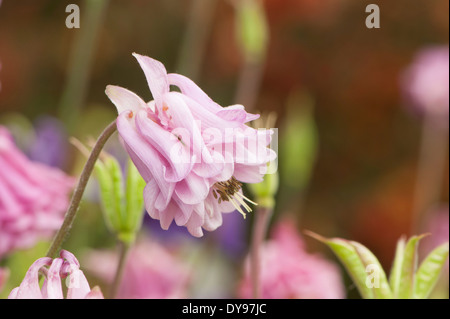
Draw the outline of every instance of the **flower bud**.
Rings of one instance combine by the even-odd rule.
[[[279,180],[278,172],[271,174],[266,174],[263,181],[259,183],[253,184],[248,184],[249,190],[254,194],[256,201],[260,207],[268,208],[272,209],[275,205],[275,196],[278,190]]]
[[[145,183],[133,163],[129,160],[127,166],[127,176],[125,182],[119,162],[114,157],[107,155],[100,161],[96,163],[96,175],[99,183],[102,208],[107,226],[111,231],[117,235],[120,240],[126,243],[130,243],[134,241],[135,237],[141,226],[144,209],[143,197],[142,195]]]
[[[264,55],[266,50],[268,39],[268,28],[264,10],[260,1],[256,0],[247,0],[241,1],[237,4],[237,31],[241,46],[247,59],[259,61]]]

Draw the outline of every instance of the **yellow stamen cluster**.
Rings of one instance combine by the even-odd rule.
[[[242,214],[245,219],[246,213],[242,210],[241,205],[242,205],[247,213],[251,212],[252,210],[251,208],[245,201],[249,202],[257,206],[257,204],[246,197],[240,192],[242,185],[235,177],[231,177],[228,181],[220,182],[215,183],[212,191],[214,198],[217,199],[219,204],[223,201],[228,201]]]

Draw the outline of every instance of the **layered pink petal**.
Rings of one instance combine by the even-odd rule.
[[[137,60],[141,67],[144,72],[148,84],[154,99],[156,103],[157,107],[162,107],[161,103],[163,94],[169,92],[169,82],[167,76],[167,72],[163,64],[160,62],[151,58],[134,53],[132,54]]]
[[[40,290],[39,281],[38,277],[39,271],[43,266],[49,266],[52,262],[51,258],[44,257],[35,261],[31,266],[27,272],[24,279],[19,287],[15,288],[10,294],[8,298],[11,299],[42,299],[43,296]]]
[[[148,119],[146,111],[137,112],[136,119],[137,130],[146,141],[150,145],[158,151],[160,155],[164,157],[170,166],[165,168],[165,172],[164,179],[170,182],[176,182],[181,180],[187,176],[193,165],[195,158],[191,157],[190,150],[179,137],[164,129],[156,123]]]
[[[43,285],[42,294],[44,299],[63,299],[63,294],[61,285],[61,281],[60,272],[63,261],[60,257],[53,260],[53,261],[47,273],[46,279]]]
[[[91,291],[89,284],[84,274],[81,270],[75,268],[69,275],[69,281],[67,293],[67,299],[93,299],[88,297]],[[98,292],[95,292],[93,296],[98,295]],[[100,297],[96,299],[101,299]]]
[[[164,172],[170,164],[167,161],[163,159],[153,147],[147,143],[143,137],[134,129],[132,122],[135,118],[130,118],[128,112],[122,112],[117,119],[117,127],[128,149],[132,151],[129,153],[136,166],[146,181],[151,177],[154,178],[167,204],[170,200],[174,187],[173,183],[168,183],[164,178]]]
[[[216,103],[200,88],[191,80],[183,75],[170,73],[172,74],[168,74],[168,80],[170,84],[178,87],[185,96],[189,97],[201,105],[206,109],[211,112],[215,113],[223,109],[218,103]]]
[[[189,174],[186,178],[178,183],[175,188],[175,192],[178,197],[183,203],[191,205],[197,204],[205,200],[209,192],[209,186],[208,181],[202,178],[195,174]]]
[[[108,85],[105,91],[106,94],[117,108],[118,114],[122,113],[124,111],[131,111],[137,113],[139,110],[147,108],[147,104],[138,96],[134,93],[124,88],[118,86]]]

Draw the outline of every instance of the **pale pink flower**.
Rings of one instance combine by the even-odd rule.
[[[447,44],[444,46],[437,46],[424,48],[417,53],[412,63],[404,72],[401,77],[401,85],[407,100],[408,105],[413,107],[417,111],[422,114],[426,114],[434,116],[448,123],[449,105],[449,48]]]
[[[316,254],[310,254],[305,251],[303,241],[296,231],[293,225],[285,221],[277,225],[274,230],[272,238],[263,244],[260,251],[261,259],[261,271],[260,276],[262,292],[262,298],[271,299],[340,299],[345,297],[345,292],[339,268],[333,263]],[[252,287],[250,273],[251,271],[248,257],[245,262],[244,272],[244,276],[239,286],[238,293],[240,298],[252,298]]]
[[[168,229],[173,220],[178,225],[185,225],[192,235],[199,237],[203,235],[202,228],[209,231],[214,230],[222,224],[222,213],[237,209],[244,215],[241,205],[249,212],[251,208],[244,202],[245,198],[241,191],[241,182],[250,183],[261,182],[266,171],[267,163],[275,158],[275,153],[266,147],[270,143],[271,131],[258,131],[244,124],[259,116],[247,113],[242,105],[235,105],[224,108],[213,101],[191,80],[179,74],[167,74],[165,67],[160,62],[145,56],[134,54],[144,72],[154,100],[147,103],[135,94],[126,89],[115,86],[108,86],[105,92],[118,109],[117,128],[127,151],[147,184],[144,195],[147,210],[151,217],[160,220],[162,229]],[[179,87],[181,92],[170,91],[170,85]]]
[[[65,250],[61,250],[59,258],[52,259],[47,257],[40,258],[33,263],[27,272],[24,279],[19,287],[13,289],[7,299],[64,299],[62,280],[63,278],[67,289],[66,299],[103,299],[103,295],[98,287],[91,289],[78,261],[73,254]],[[45,278],[41,289],[39,282],[39,273],[43,274]]]
[[[188,284],[190,283],[191,273],[189,267],[180,261],[174,254],[157,243],[145,239],[139,241],[131,250],[128,256],[122,279],[116,298],[121,299],[174,299],[187,298]],[[110,284],[113,280],[118,262],[118,254],[110,251],[94,251],[87,254],[85,259],[85,263],[90,273]]]
[[[49,238],[55,230],[59,228],[68,205],[68,196],[73,184],[74,180],[61,171],[36,162],[30,161],[15,145],[11,136],[6,128],[0,126],[0,254],[0,258],[5,254],[14,249],[30,248],[40,238]]]

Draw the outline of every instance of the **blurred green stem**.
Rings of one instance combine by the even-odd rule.
[[[119,245],[119,259],[115,274],[113,283],[112,283],[110,295],[110,299],[114,299],[117,295],[122,279],[124,272],[125,267],[127,260],[128,255],[131,245],[131,244],[119,240],[118,247]]]
[[[69,67],[65,87],[59,105],[59,115],[65,124],[70,133],[77,122],[81,107],[85,99],[91,63],[99,30],[108,0],[85,0],[81,12],[81,24],[80,29],[72,31],[77,32],[75,42],[69,58]]]
[[[436,115],[428,115],[423,119],[422,137],[418,164],[415,190],[413,202],[412,214],[412,226],[411,235],[424,231],[420,228],[425,213],[433,205],[437,205],[441,195],[443,178],[445,171],[448,146],[448,128],[438,125],[442,120],[434,117]]]
[[[55,256],[70,230],[71,228],[80,204],[85,188],[94,168],[95,164],[102,149],[107,141],[117,129],[115,120],[108,125],[100,135],[95,144],[84,167],[79,179],[78,184],[74,190],[70,204],[61,227],[55,236],[48,251],[46,256],[52,258]]]
[[[251,241],[250,264],[250,271],[252,286],[252,294],[254,299],[261,299],[261,282],[260,278],[261,274],[261,255],[260,255],[262,243],[263,243],[265,238],[268,226],[272,213],[272,209],[265,207],[261,207],[256,210],[255,215],[255,220],[253,225],[253,229]]]
[[[239,1],[233,1],[236,10],[237,34],[238,45],[242,51],[243,57],[243,63],[239,77],[235,98],[235,103],[244,105],[247,110],[251,111],[254,109],[258,96],[262,79],[266,57],[266,53],[269,39],[269,30],[262,1],[258,0],[241,0]]]
[[[264,66],[262,61],[257,61],[246,59],[242,67],[237,88],[235,99],[235,103],[244,105],[247,111],[251,111],[254,110],[259,92],[263,73]]]
[[[192,80],[197,81],[201,66],[201,62],[203,61],[206,43],[212,29],[211,25],[213,21],[214,11],[217,4],[217,0],[191,0],[192,3],[188,20],[187,28],[180,51],[180,54],[178,64],[178,73],[188,75]]]

